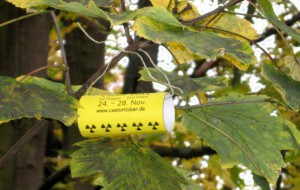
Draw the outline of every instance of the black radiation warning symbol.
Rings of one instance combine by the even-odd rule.
[[[121,131],[127,131],[125,129],[127,126],[127,124],[123,123],[123,125],[122,125],[118,123],[117,126],[117,128],[121,128]]]
[[[96,131],[93,131],[97,128],[96,127],[95,125],[92,125],[91,127],[88,125],[86,125],[86,129],[88,129],[90,133],[94,133]]]
[[[113,127],[109,124],[106,126],[103,124],[101,126],[102,129],[105,129],[105,132],[110,132],[110,130],[109,129]]]
[[[159,123],[157,122],[151,123],[153,122],[149,122],[148,125],[149,126],[153,127],[152,128],[152,130],[157,130],[157,126],[159,126]]]
[[[143,125],[140,121],[138,124],[134,123],[133,122],[132,127],[136,127],[138,131],[139,130],[143,130],[140,128],[144,126]]]

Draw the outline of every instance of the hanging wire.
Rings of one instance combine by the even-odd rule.
[[[183,93],[182,89],[171,84],[169,79],[165,73],[154,63],[150,55],[145,51],[141,49],[138,50],[142,52],[148,57],[148,58],[153,66],[163,75],[167,82],[163,84],[167,86],[170,88],[172,97],[174,94],[174,90],[172,89],[176,89],[179,90],[182,95]],[[126,53],[128,53],[133,54],[138,56],[146,70],[151,79],[158,82],[158,80],[152,75],[147,66],[143,58],[139,53],[131,51],[125,50],[119,50]],[[113,40],[98,41],[89,35],[79,22],[76,22],[78,26],[81,30],[89,39],[95,43],[100,44],[102,44],[106,42],[106,41],[110,41],[117,42]],[[105,65],[107,65],[105,69],[101,75],[94,81],[89,86],[87,90],[86,94],[89,94],[91,87],[99,80],[104,76],[108,69],[110,65],[110,62]]]
[[[163,75],[167,82],[166,86],[167,85],[169,88],[170,86],[171,94],[174,95],[174,91],[173,88],[179,90],[182,95],[183,93],[182,89],[173,85],[171,85],[171,83],[169,79],[165,73],[155,64],[151,57],[146,51],[142,49],[137,49],[140,51],[144,53],[148,58],[153,66],[154,67]]]
[[[139,53],[131,51],[125,50],[120,50],[124,52],[133,54],[138,56],[146,70],[148,75],[150,76],[150,78],[157,82],[159,82],[159,80],[158,80],[152,75],[147,66],[143,58]],[[170,87],[171,91],[171,95],[173,96],[174,95],[174,91],[173,88],[175,88],[181,91],[182,94],[182,90],[179,88],[171,84],[168,78],[165,74],[164,72],[163,74],[167,79],[168,83],[162,83],[165,85],[169,87]],[[152,62],[153,62],[151,58],[150,58]],[[146,53],[148,54],[147,51]],[[149,54],[148,56],[150,57]]]

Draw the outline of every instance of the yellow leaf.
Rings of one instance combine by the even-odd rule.
[[[201,16],[200,15],[196,7],[192,4],[187,1],[179,1],[177,7],[177,13],[179,13],[180,19],[185,20],[191,20],[199,16]],[[151,2],[153,6],[157,6],[165,8],[169,10],[170,11],[172,11],[175,5],[173,0],[171,2],[169,6],[169,1],[155,0],[151,0]]]
[[[42,5],[42,0],[30,0],[32,1],[25,0],[27,1],[21,0],[6,0],[9,2],[13,4],[17,7],[24,8],[29,8],[40,5],[41,3]]]
[[[253,28],[251,23],[245,19],[239,17],[235,15],[231,14],[222,13],[219,17],[212,22],[209,26],[212,27],[224,30],[238,34],[242,36],[244,36],[252,40],[256,39],[258,36],[257,31]],[[227,32],[226,36],[229,36],[240,40],[243,38],[237,37],[239,36],[228,34]],[[208,21],[210,19],[209,17]]]
[[[178,64],[183,64],[198,58],[200,57],[194,54],[182,44],[181,43],[173,42],[170,42],[166,43],[173,56],[177,61]]]
[[[169,4],[169,1],[155,0],[150,0],[153,6],[157,6],[165,8],[167,8]],[[173,4],[174,7],[174,4],[173,0],[172,1],[172,2],[170,6],[171,8]]]
[[[288,74],[295,80],[300,81],[300,68],[299,61],[295,60],[295,57],[290,55],[284,57],[285,66],[290,69]]]

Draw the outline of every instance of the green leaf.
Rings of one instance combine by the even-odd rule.
[[[111,189],[115,190],[120,189],[153,189],[160,190],[173,189],[171,190],[181,189],[179,184],[186,183],[185,179],[170,165],[164,161],[161,157],[151,150],[129,139],[113,140],[107,138],[103,139],[86,140],[76,144],[82,148],[74,152],[71,156],[72,158],[70,163],[72,176],[77,177],[92,175],[103,171],[104,178],[108,185],[103,188],[107,189]]]
[[[285,126],[287,131],[290,134],[291,138],[292,143],[293,141],[294,150],[295,150],[299,151],[300,149],[300,132],[297,128],[297,126],[293,123],[287,120],[285,120],[284,125]]]
[[[68,3],[62,0],[6,0],[9,2],[13,4],[18,7],[23,8],[30,8],[40,6],[46,6],[44,5],[51,6],[55,6],[55,5],[64,7],[63,6],[65,5],[70,6],[70,5],[74,7],[74,10],[77,10],[75,9],[79,10],[81,6],[82,5],[92,3],[98,6],[109,6],[111,5],[113,0],[95,0],[96,4],[93,2],[95,1],[87,0],[79,0],[79,2],[72,2]],[[79,5],[78,9],[75,7]]]
[[[165,15],[166,10],[161,7],[149,7],[143,8],[133,11],[125,11],[121,13],[117,14],[111,14],[99,8],[98,4],[107,5],[107,0],[97,1],[97,4],[92,0],[91,0],[86,4],[81,3],[77,2],[68,2],[61,0],[22,0],[24,1],[16,0],[7,0],[16,6],[22,8],[32,8],[46,6],[65,11],[92,17],[105,19],[111,22],[112,25],[118,25],[131,20],[139,16],[148,16],[159,21],[159,22],[166,23],[170,21],[168,24],[176,26],[181,26],[180,22],[175,19],[171,20],[167,17],[173,17],[172,14]]]
[[[279,20],[274,11],[271,3],[267,0],[258,0],[258,6],[264,16],[274,25],[280,29],[285,32],[290,36],[296,40],[300,43],[300,34],[292,28],[288,26],[283,22]]]
[[[145,69],[145,68],[138,72],[142,75],[141,80],[156,82],[157,82],[165,85],[169,83],[165,77],[166,76],[168,79],[171,85],[176,87],[178,87],[173,89],[175,94],[177,95],[186,96],[193,93],[198,93],[202,92],[213,91],[224,87],[227,86],[228,81],[226,77],[221,77],[213,78],[209,77],[193,78],[183,76],[179,76],[175,73],[163,72],[165,76],[162,73],[158,70],[154,68],[149,68]],[[178,90],[181,89],[182,91]],[[150,72],[151,76],[149,74]]]
[[[261,186],[259,187],[263,190],[271,190],[271,189],[267,180],[265,180],[267,179],[263,177],[255,174],[256,173],[252,173],[253,177],[253,179],[256,185]]]
[[[273,87],[277,89],[277,90],[281,95],[287,104],[295,111],[299,111],[300,107],[300,81],[296,81],[294,80],[289,76],[275,69],[272,65],[268,64],[264,64],[263,66],[262,75],[265,79],[272,83]]]
[[[76,99],[68,95],[64,89],[64,85],[59,83],[52,82],[45,79],[34,77],[28,77],[25,81],[21,82],[9,77],[0,76],[0,124],[11,120],[20,118],[25,117],[35,117],[39,118],[42,117],[54,119],[58,120],[62,122],[66,125],[71,125],[75,120],[77,116],[76,108],[78,107],[78,103]]]
[[[81,3],[75,2],[68,2],[61,0],[9,0],[7,1],[11,3],[18,7],[23,8],[32,8],[46,6],[61,10],[75,13],[85,15],[87,16],[100,18],[107,19],[107,13],[99,8],[92,0],[88,2],[89,3],[85,5]]]
[[[278,173],[284,165],[280,150],[294,149],[290,134],[285,130],[282,119],[270,115],[273,106],[266,102],[267,96],[248,96],[243,98],[235,97],[229,97],[221,98],[211,101],[203,107],[183,112],[183,119],[184,125],[194,133],[205,140],[220,156],[221,162],[224,167],[231,167],[240,163],[247,167],[257,174],[264,177],[271,183],[275,183],[278,177]]]
[[[165,43],[172,42],[182,43],[192,53],[202,58],[206,58],[215,59],[221,56],[228,60],[232,61],[233,64],[240,69],[243,70],[247,69],[249,65],[253,64],[257,61],[253,54],[253,50],[248,42],[242,42],[238,40],[231,38],[226,38],[219,35],[213,32],[209,32],[201,31],[203,32],[192,31],[181,26],[170,25],[165,23],[173,23],[176,18],[174,17],[166,17],[170,19],[164,21],[163,23],[155,19],[151,18],[147,16],[141,16],[136,19],[133,29],[137,32],[138,36],[145,38],[159,44]],[[164,14],[172,14],[168,12]]]

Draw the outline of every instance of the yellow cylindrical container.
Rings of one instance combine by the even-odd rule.
[[[146,93],[142,94],[111,94],[82,96],[79,102],[81,106],[78,110],[78,126],[83,137],[91,138],[95,137],[121,135],[138,134],[162,132],[171,132],[174,126],[175,118],[175,111],[173,101],[171,95],[167,93]]]

